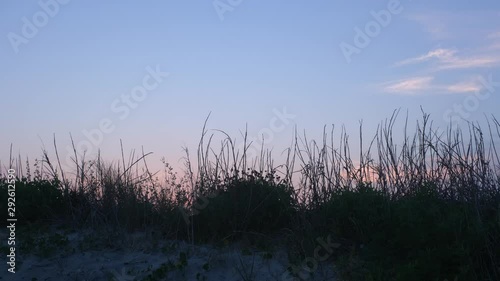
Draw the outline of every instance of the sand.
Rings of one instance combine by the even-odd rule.
[[[256,281],[277,280],[281,281],[290,280],[337,280],[334,276],[332,263],[327,262],[313,261],[314,268],[304,269],[291,264],[286,249],[282,247],[268,251],[248,247],[241,243],[228,244],[217,247],[213,245],[194,245],[181,241],[154,239],[152,232],[139,232],[132,234],[127,234],[125,238],[115,238],[101,239],[90,232],[69,232],[56,231],[50,234],[38,234],[36,250],[23,254],[22,243],[29,243],[17,238],[16,274],[7,272],[8,267],[4,262],[0,280],[55,280],[111,280],[122,281],[145,280],[181,280],[198,281],[251,280]],[[300,271],[299,277],[293,277],[289,272],[294,269]],[[67,242],[61,243],[55,241],[51,236]],[[7,237],[5,232],[1,237]],[[52,241],[52,243],[39,241]]]

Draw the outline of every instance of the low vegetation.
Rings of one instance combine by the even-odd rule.
[[[306,136],[295,135],[291,147],[285,151],[285,162],[275,166],[270,151],[262,150],[258,159],[247,159],[247,150],[236,151],[235,140],[224,134],[220,147],[214,148],[213,135],[204,126],[197,152],[196,170],[186,148],[185,175],[178,176],[167,162],[161,179],[148,171],[145,153],[126,162],[106,164],[99,156],[91,161],[74,154],[75,171],[62,171],[58,155],[51,158],[46,150],[42,160],[36,161],[33,175],[29,163],[22,165],[20,159],[11,158],[9,165],[19,171],[24,170],[16,181],[17,213],[19,223],[26,227],[35,224],[61,224],[68,228],[107,229],[126,231],[152,229],[164,239],[184,240],[193,243],[212,243],[216,245],[237,241],[246,241],[271,253],[276,240],[287,245],[291,268],[306,258],[314,256],[319,237],[327,237],[336,245],[326,258],[334,264],[341,280],[500,280],[500,159],[495,145],[499,145],[500,123],[493,117],[488,120],[489,127],[485,130],[472,122],[464,129],[452,128],[442,131],[433,128],[427,113],[417,122],[413,135],[408,134],[408,123],[404,123],[403,141],[396,143],[393,135],[397,117],[397,111],[391,118],[381,123],[376,133],[368,143],[360,136],[359,143],[361,151],[355,162],[350,152],[348,137],[343,129],[336,140],[333,131],[324,133],[322,142],[308,141]],[[52,250],[54,244],[66,245],[65,237],[53,234],[42,241],[32,241],[33,251]],[[147,280],[155,280],[185,263],[185,257],[181,256],[178,264],[168,264],[152,273]],[[0,202],[7,202],[7,182],[0,180]],[[244,147],[252,146],[243,137]],[[2,221],[6,222],[6,212],[2,212]]]

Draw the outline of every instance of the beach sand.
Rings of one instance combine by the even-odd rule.
[[[222,246],[206,245],[192,245],[183,241],[164,240],[155,238],[153,232],[138,232],[105,239],[89,231],[70,232],[54,230],[48,233],[33,235],[28,238],[18,238],[16,242],[16,274],[9,273],[5,264],[0,280],[54,280],[111,280],[122,281],[145,280],[181,280],[198,281],[251,280],[255,281],[278,280],[335,280],[332,263],[317,261],[313,268],[306,270],[290,263],[289,255],[284,247],[279,247],[266,251],[253,248],[241,243],[226,244]],[[295,269],[300,274],[294,278],[290,272]],[[6,231],[1,237],[6,237]]]

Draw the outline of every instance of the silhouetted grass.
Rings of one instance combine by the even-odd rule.
[[[19,224],[57,222],[75,228],[107,229],[132,231],[153,228],[167,239],[184,239],[193,243],[204,242],[216,243],[241,239],[247,239],[257,244],[280,237],[288,247],[291,264],[313,254],[317,238],[329,236],[340,246],[328,258],[337,264],[340,276],[345,280],[500,280],[500,162],[494,139],[500,137],[500,124],[493,116],[489,121],[488,131],[483,131],[477,124],[469,123],[466,131],[450,128],[442,132],[433,129],[427,114],[418,122],[413,135],[408,134],[406,121],[401,144],[392,140],[397,115],[396,111],[391,118],[381,123],[376,134],[367,145],[361,136],[359,163],[355,163],[350,153],[347,133],[342,129],[336,146],[333,131],[324,133],[323,142],[308,141],[306,137],[295,134],[292,146],[286,150],[286,161],[281,165],[274,165],[271,151],[263,150],[257,159],[246,159],[249,145],[244,135],[244,151],[236,151],[235,141],[224,133],[219,150],[214,150],[213,137],[204,126],[197,152],[197,170],[193,168],[189,152],[186,148],[185,175],[178,176],[166,162],[163,179],[159,179],[148,170],[144,151],[137,158],[133,152],[127,164],[123,156],[120,163],[106,164],[99,155],[95,160],[82,159],[74,155],[75,171],[62,171],[57,153],[54,162],[44,150],[44,158],[36,163],[33,177],[28,164],[16,183],[17,212]],[[0,201],[6,203],[7,185],[3,179],[0,184]],[[9,166],[22,170],[21,160],[10,158]],[[2,221],[6,221],[6,213],[2,212]]]

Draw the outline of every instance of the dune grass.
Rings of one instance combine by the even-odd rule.
[[[337,246],[326,257],[336,265],[341,280],[500,280],[500,159],[495,145],[500,135],[500,124],[494,116],[489,119],[487,131],[470,122],[465,129],[448,128],[443,131],[433,129],[428,114],[423,114],[411,136],[406,123],[402,144],[393,142],[394,126],[398,116],[396,111],[391,118],[381,123],[375,135],[366,143],[360,135],[360,154],[356,162],[350,154],[348,137],[344,130],[334,139],[334,130],[325,133],[321,142],[308,141],[306,137],[295,134],[291,147],[286,150],[284,163],[275,166],[271,151],[262,149],[258,159],[247,159],[247,149],[236,151],[235,140],[226,135],[218,150],[213,149],[212,137],[204,126],[196,155],[196,171],[186,148],[185,174],[178,176],[167,162],[161,180],[148,170],[145,152],[125,163],[125,157],[118,163],[107,164],[99,157],[89,160],[74,155],[75,170],[63,172],[57,155],[51,158],[45,150],[44,158],[36,163],[32,175],[29,164],[21,165],[21,159],[10,159],[9,165],[22,173],[15,183],[19,224],[58,223],[74,228],[106,229],[130,231],[152,228],[166,239],[178,239],[196,243],[225,243],[244,239],[257,246],[271,248],[277,239],[287,245],[291,265],[314,255],[318,237],[329,237]],[[0,183],[0,201],[6,203],[7,185],[4,179]],[[6,213],[2,212],[2,221],[6,222]],[[250,145],[244,136],[245,149]]]

